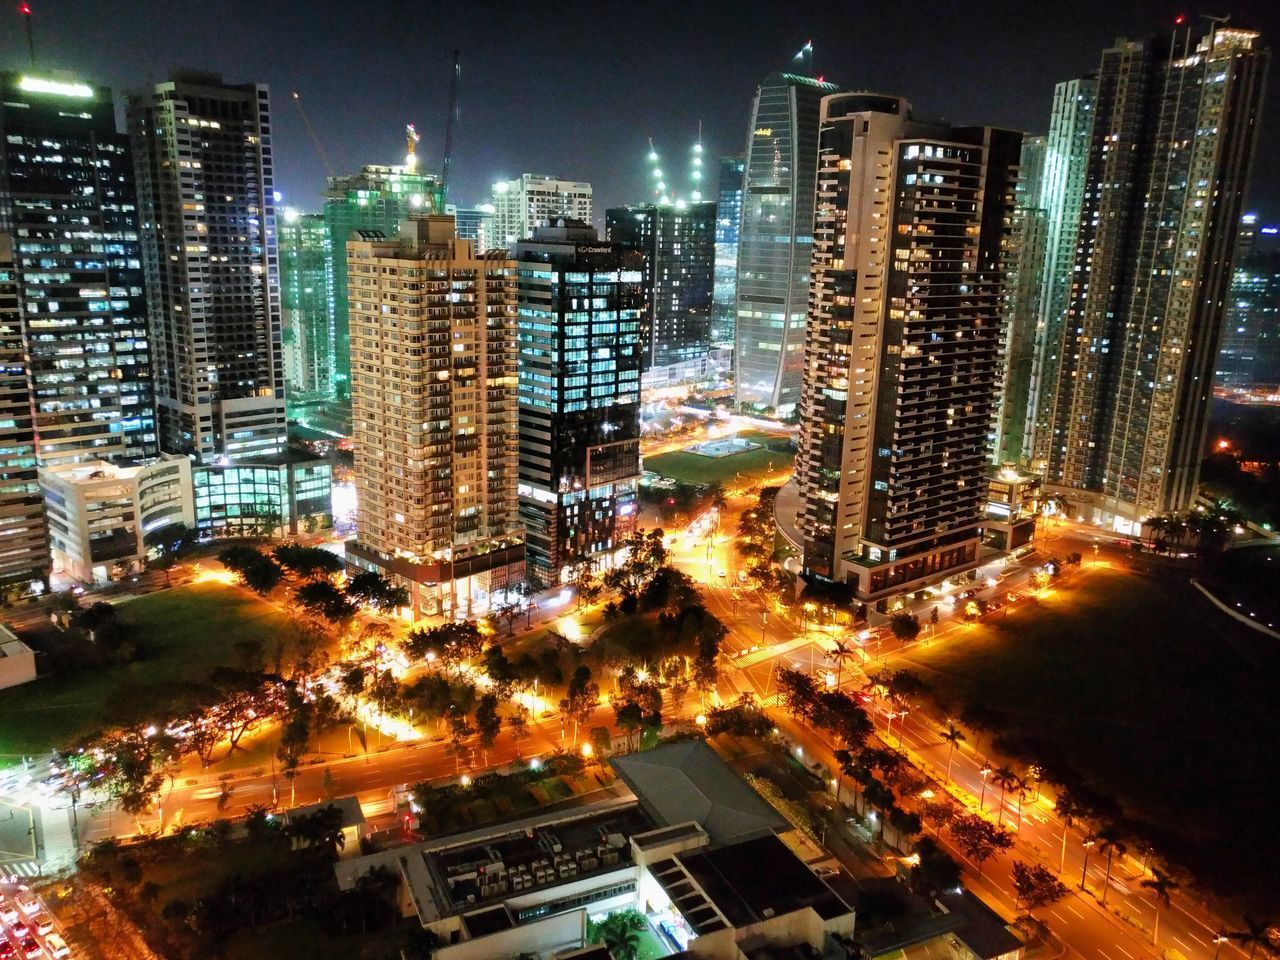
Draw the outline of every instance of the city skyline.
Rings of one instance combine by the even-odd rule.
[[[229,2],[216,47],[160,3],[130,4],[101,19],[86,5],[33,5],[37,70],[70,69],[122,96],[178,66],[219,71],[231,82],[263,82],[273,88],[278,185],[287,203],[302,210],[320,210],[327,169],[288,94],[297,89],[329,163],[339,175],[372,163],[402,163],[405,122],[417,124],[424,170],[440,168],[453,49],[462,50],[461,106],[451,176],[451,202],[467,206],[486,201],[493,182],[534,171],[590,182],[596,187],[596,221],[608,207],[649,200],[646,163],[648,139],[677,153],[696,138],[700,121],[708,157],[743,152],[745,124],[757,83],[772,70],[796,69],[795,53],[810,38],[814,44],[813,72],[851,89],[910,96],[921,116],[934,121],[978,116],[992,125],[1045,134],[1055,84],[1094,69],[1096,53],[1122,35],[1140,37],[1168,29],[1180,13],[1190,21],[1225,11],[1209,4],[1076,4],[1069,19],[1052,10],[1009,10],[996,3],[937,10],[929,16],[901,19],[888,7],[839,22],[818,4],[789,5],[784,11],[763,5],[663,5],[596,18],[586,6],[566,4],[561,12],[575,29],[532,50],[517,39],[536,27],[536,14],[504,9],[501,22],[448,10],[433,11],[429,31],[415,32],[411,8],[391,3],[361,13],[365,25],[352,36],[345,7],[284,2],[262,9]],[[571,65],[592,49],[621,49],[638,36],[651,36],[645,57],[610,58],[585,85]],[[1248,0],[1232,5],[1233,23],[1274,36],[1280,26],[1280,8]],[[30,64],[17,14],[11,13],[13,29],[0,30],[0,64],[23,70]],[[1280,187],[1258,182],[1248,202],[1264,219],[1280,217]],[[1280,147],[1280,121],[1267,117],[1261,132],[1259,151]],[[504,69],[520,58],[519,75],[537,78],[512,88]],[[330,65],[360,57],[359,81]],[[1267,83],[1273,98],[1280,80],[1278,72]],[[405,82],[405,65],[411,63],[415,81]]]

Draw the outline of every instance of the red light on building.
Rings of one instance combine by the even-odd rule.
[[[1182,25],[1185,21],[1185,15],[1178,15],[1175,19],[1175,25]]]
[[[32,13],[29,3],[25,2],[20,4],[19,10],[20,14],[30,16]]]

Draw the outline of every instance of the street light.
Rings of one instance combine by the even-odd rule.
[[[699,713],[695,718],[695,722],[698,727],[703,728],[707,725],[708,719],[705,714]]]
[[[1211,939],[1215,946],[1214,960],[1218,960],[1222,944],[1228,941],[1231,938],[1221,931]]]
[[[987,783],[987,779],[993,771],[991,767],[985,763],[979,772],[982,779],[982,789],[980,799],[980,809],[985,809],[984,803],[985,797],[985,791]]]

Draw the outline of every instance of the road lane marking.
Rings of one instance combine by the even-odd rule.
[[[1132,960],[1135,960],[1134,956],[1118,944],[1118,943],[1114,943],[1113,946],[1118,950],[1124,954]]]
[[[1171,935],[1171,938],[1185,949],[1190,951],[1191,949],[1185,942],[1175,935]]]
[[[1084,915],[1077,910],[1070,904],[1065,904],[1066,909],[1073,913],[1077,917],[1084,920]]]
[[[1107,960],[1113,960],[1106,952],[1099,948],[1097,950],[1098,954]]]

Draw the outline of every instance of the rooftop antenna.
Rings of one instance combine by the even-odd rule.
[[[651,171],[654,182],[654,195],[660,205],[670,203],[670,198],[667,193],[667,188],[659,162],[659,156],[653,144],[652,138],[648,138],[649,146],[648,160],[651,165]]]
[[[703,198],[700,190],[702,175],[702,153],[703,149],[702,138],[702,123],[699,119],[697,139],[693,147],[692,166],[691,177],[693,181],[693,187],[690,200],[697,202]]]
[[[23,16],[25,25],[25,30],[29,51],[29,55],[32,67],[36,66],[32,26],[32,21],[33,13],[29,3],[23,0],[19,7],[19,13]]]

